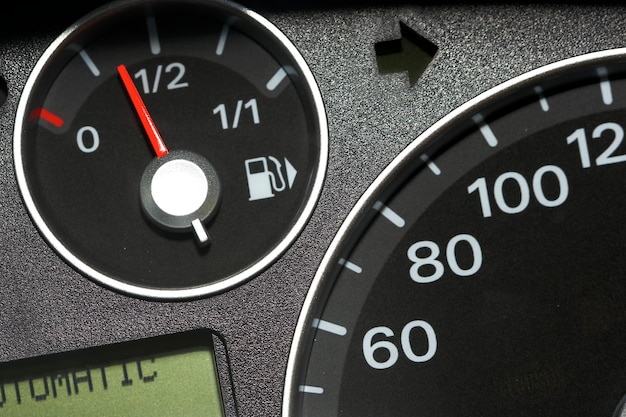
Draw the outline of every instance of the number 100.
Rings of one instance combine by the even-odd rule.
[[[527,209],[530,204],[531,198],[531,186],[535,198],[543,207],[556,207],[561,205],[566,201],[569,194],[569,184],[565,173],[560,167],[553,165],[547,165],[538,169],[532,177],[532,182],[530,185],[524,176],[517,172],[507,172],[500,175],[494,183],[492,191],[495,202],[500,211],[507,214],[517,214],[522,212]],[[469,195],[477,191],[479,196],[483,217],[487,218],[492,216],[492,211],[490,193],[485,177],[476,179],[467,189]],[[556,179],[558,183],[558,192],[555,198],[549,198],[544,191],[543,178],[548,174],[553,175]],[[504,188],[507,183],[513,184],[519,190],[519,201],[512,202],[505,195]]]

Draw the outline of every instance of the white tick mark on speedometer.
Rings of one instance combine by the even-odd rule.
[[[441,171],[439,167],[433,162],[432,162],[426,154],[421,154],[420,159],[425,163],[426,163],[428,168],[436,175],[441,175]]]
[[[382,202],[378,201],[374,204],[373,208],[378,211],[388,220],[393,224],[399,228],[403,228],[406,223],[404,219],[390,208],[385,206]]]
[[[608,78],[608,70],[604,67],[598,67],[596,70],[597,75],[600,77],[600,86],[603,103],[606,105],[611,105],[613,102],[613,98],[611,86],[610,82]]]
[[[362,268],[359,266],[343,258],[341,258],[338,263],[348,269],[358,274],[362,273]]]
[[[482,135],[490,147],[496,147],[498,144],[498,140],[489,125],[485,121],[482,115],[478,113],[473,116],[472,120],[477,124]]]
[[[300,386],[299,387],[299,391],[303,393],[316,394],[323,394],[325,390],[321,387],[312,386],[306,385],[302,385]]]
[[[541,108],[544,112],[548,112],[550,109],[549,103],[548,102],[544,95],[542,88],[539,86],[535,86],[534,90],[539,97],[539,101]]]
[[[343,326],[323,320],[319,319],[314,319],[311,326],[318,328],[320,330],[340,336],[345,336],[347,333],[347,329]]]

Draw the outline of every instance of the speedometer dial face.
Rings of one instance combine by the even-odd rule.
[[[616,50],[575,58],[534,71],[488,92],[454,112],[417,139],[381,176],[360,202],[334,242],[316,278],[302,315],[290,362],[285,408],[288,415],[315,416],[556,416],[609,416],[619,412],[626,389],[626,292],[624,247],[626,200],[623,186],[626,175],[626,146],[622,142],[626,120],[626,50]]]

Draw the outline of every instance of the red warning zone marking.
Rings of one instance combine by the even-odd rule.
[[[44,108],[38,108],[33,110],[30,114],[30,120],[43,120],[47,122],[56,127],[61,127],[64,123],[63,119],[57,115]]]

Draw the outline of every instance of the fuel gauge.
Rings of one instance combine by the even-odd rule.
[[[55,40],[42,57],[28,81],[18,111],[15,134],[15,162],[20,189],[32,219],[51,246],[75,268],[101,284],[140,297],[172,299],[196,297],[222,291],[251,278],[275,260],[294,241],[308,219],[317,200],[326,169],[327,129],[322,101],[313,76],[293,44],[270,22],[244,7],[227,2],[146,0],[112,3],[83,18]]]

